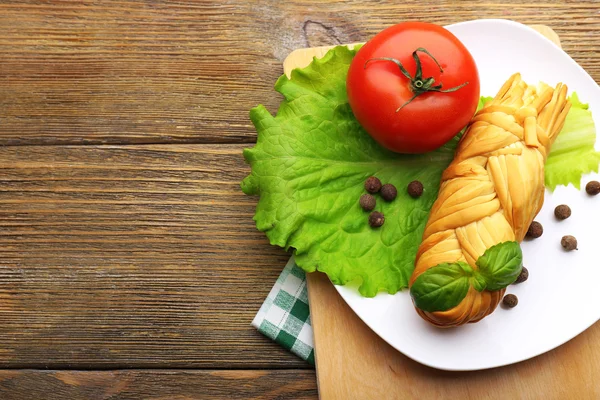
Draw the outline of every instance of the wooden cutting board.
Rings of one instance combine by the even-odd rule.
[[[600,399],[600,322],[574,339],[554,350],[532,359],[510,366],[475,372],[452,372],[436,370],[422,365],[408,358],[395,350],[366,326],[343,300],[325,275],[320,273],[308,274],[308,287],[311,316],[315,339],[317,374],[319,392],[321,400],[382,399],[557,399]],[[308,65],[314,57],[323,56],[330,46],[297,50],[291,53],[284,62],[284,71],[288,76],[292,69]],[[532,26],[560,46],[558,35],[546,25]]]

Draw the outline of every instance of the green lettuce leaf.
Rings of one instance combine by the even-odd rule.
[[[490,96],[481,96],[478,104],[477,111],[481,110],[486,103],[494,99]]]
[[[570,99],[572,106],[566,118],[565,124],[553,146],[546,162],[545,173],[545,183],[550,190],[554,190],[558,185],[565,185],[572,184],[579,190],[582,175],[592,172],[598,172],[600,161],[600,152],[595,151],[596,134],[595,125],[587,104],[583,104],[579,99],[576,93],[572,93]]]
[[[437,195],[441,174],[453,157],[456,139],[436,151],[423,155],[400,155],[386,150],[377,144],[362,128],[352,114],[347,98],[345,84],[348,69],[355,52],[343,47],[337,47],[304,69],[293,70],[291,80],[282,75],[275,87],[285,98],[274,118],[262,105],[252,109],[250,116],[259,134],[255,148],[245,150],[243,154],[252,167],[252,172],[242,183],[242,191],[260,196],[255,217],[258,229],[264,231],[272,244],[295,249],[296,263],[307,272],[318,270],[326,273],[334,284],[344,284],[354,280],[362,281],[358,291],[365,296],[373,296],[382,289],[392,294],[407,286],[429,211]],[[371,175],[377,176],[383,183],[393,183],[398,189],[398,197],[390,204],[378,197],[375,210],[384,212],[386,222],[381,228],[373,229],[368,224],[368,213],[359,207],[359,197],[365,193],[364,182]],[[415,200],[406,193],[406,186],[415,179],[424,184],[423,196]]]

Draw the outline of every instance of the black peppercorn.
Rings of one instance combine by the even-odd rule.
[[[542,225],[538,222],[537,221],[533,221],[530,226],[526,234],[526,236],[533,238],[539,238],[543,233],[543,229]]]
[[[564,249],[568,251],[577,250],[577,241],[575,237],[570,235],[567,235],[562,237],[561,241],[561,245]]]
[[[414,198],[417,198],[421,196],[423,192],[423,184],[419,181],[413,181],[409,183],[407,190],[409,195]]]
[[[376,205],[376,201],[375,197],[369,194],[363,194],[360,198],[359,203],[362,208],[366,211],[370,211],[374,209]]]
[[[514,283],[518,284],[519,283],[525,282],[528,278],[529,274],[527,269],[526,267],[522,267],[522,271],[521,272],[517,278]]]
[[[380,191],[382,185],[381,181],[377,178],[373,176],[371,176],[365,181],[365,185],[364,185],[367,192],[374,194]]]
[[[375,211],[369,215],[369,225],[372,227],[378,227],[382,226],[385,220],[383,213]]]
[[[503,303],[506,307],[510,308],[514,308],[518,303],[518,299],[516,295],[512,294],[507,294],[503,299]]]
[[[564,220],[570,217],[571,215],[571,210],[569,206],[565,205],[560,205],[555,208],[555,209],[554,213],[556,218],[560,220]]]
[[[599,194],[600,192],[600,182],[596,181],[590,181],[586,186],[586,191],[589,195],[593,195],[594,196]]]
[[[391,184],[384,184],[381,188],[381,192],[380,190],[381,195],[384,200],[389,202],[394,200],[396,198],[397,194],[397,190],[395,186]]]

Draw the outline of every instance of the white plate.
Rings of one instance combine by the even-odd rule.
[[[363,321],[381,337],[395,348],[409,357],[425,365],[444,370],[477,370],[501,366],[529,359],[559,346],[577,335],[600,319],[600,195],[594,198],[571,186],[558,188],[554,193],[546,191],[544,206],[536,218],[544,227],[544,235],[536,240],[523,242],[524,263],[530,272],[530,279],[522,284],[509,286],[507,293],[515,293],[519,299],[519,306],[508,311],[500,307],[491,315],[479,322],[453,329],[442,330],[431,326],[417,315],[406,290],[395,295],[381,294],[371,299],[361,297],[354,287],[336,286],[338,292]],[[576,91],[583,102],[587,102],[600,127],[600,88],[582,68],[556,45],[529,27],[508,20],[479,20],[447,26],[465,44],[475,59],[479,69],[482,94],[493,96],[511,74],[521,72],[524,80],[530,83],[545,82],[551,85],[561,82],[567,83],[570,92]],[[560,247],[560,237],[570,233],[578,239],[579,250],[567,253]],[[569,204],[573,215],[565,221],[557,222],[552,213],[558,204]],[[598,174],[584,176],[582,182],[599,178]]]

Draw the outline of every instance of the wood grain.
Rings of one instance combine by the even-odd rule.
[[[50,400],[117,400],[134,399],[157,400],[197,400],[245,399],[264,400],[271,399],[308,400],[317,399],[317,390],[313,371],[297,370],[246,370],[230,371],[208,370],[132,370],[110,371],[78,371],[0,370],[0,392],[3,400],[39,399]]]
[[[242,159],[242,145],[154,145],[117,147],[111,146],[21,146],[0,148],[0,336],[0,367],[87,368],[151,367],[268,368],[287,367],[310,368],[308,364],[269,341],[249,325],[289,257],[283,250],[269,245],[264,235],[256,230],[253,219],[256,198],[245,196],[238,185],[249,169]]]
[[[418,19],[444,24],[479,18],[507,18],[530,24],[550,23],[560,36],[565,50],[599,82],[600,78],[600,20],[597,2],[557,1],[418,1],[388,2],[356,0],[348,1],[224,1],[212,0],[168,2],[152,0],[62,1],[0,1],[0,144],[172,143],[225,143],[254,142],[257,136],[249,121],[248,110],[261,102],[274,112],[281,98],[271,90],[276,79],[282,73],[281,61],[296,48],[364,41],[385,27],[407,19]]]
[[[285,58],[295,48],[363,41],[385,27],[406,19],[421,19],[444,24],[477,18],[508,18],[527,23],[551,23],[563,40],[564,49],[600,81],[600,23],[596,2],[558,1],[400,1],[252,1],[64,0],[0,0],[0,145],[91,145],[0,147],[0,366],[7,368],[307,368],[306,364],[257,333],[248,325],[288,257],[282,250],[270,246],[251,220],[257,200],[242,195],[237,184],[248,171],[241,158],[241,145],[93,146],[97,144],[176,143],[253,143],[257,138],[248,118],[248,108],[262,103],[275,112],[281,98],[271,90]],[[134,371],[111,372],[0,371],[0,399],[57,398],[171,398],[315,398],[311,371]]]
[[[308,274],[311,319],[315,333],[315,345],[320,399],[325,400],[336,399],[345,400],[375,398],[430,399],[482,399],[563,400],[567,399],[592,400],[600,398],[600,386],[597,381],[600,374],[600,323],[558,348],[535,358],[510,366],[474,372],[451,372],[432,369],[416,362],[398,352],[380,338],[361,321],[339,295],[326,276],[320,273]],[[314,307],[315,304],[327,304],[327,312]]]

